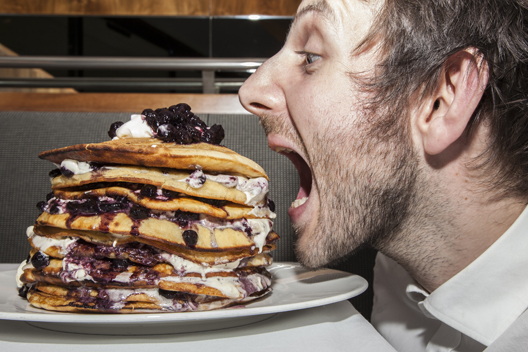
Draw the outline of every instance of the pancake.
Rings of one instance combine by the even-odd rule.
[[[153,311],[185,312],[192,311],[205,311],[227,307],[259,298],[267,294],[270,290],[265,290],[254,294],[242,300],[238,300],[201,295],[191,295],[156,289],[110,289],[76,288],[67,288],[54,285],[40,283],[28,292],[28,300],[34,307],[50,310],[80,313],[94,312],[121,313],[142,313]]]
[[[195,257],[182,255],[178,252],[174,253],[167,252],[161,249],[140,242],[128,240],[124,241],[117,236],[112,236],[116,239],[112,242],[108,241],[105,243],[95,243],[87,241],[80,237],[66,236],[45,237],[29,231],[29,241],[32,248],[31,255],[40,252],[53,258],[63,259],[67,256],[84,257],[88,257],[98,259],[116,259],[125,260],[143,265],[150,266],[163,262],[172,264],[176,270],[191,272],[189,271],[201,272],[208,270],[214,266],[219,266],[217,270],[222,270],[226,267],[218,265],[230,263],[230,267],[236,268],[243,264],[239,262],[245,258],[244,266],[267,266],[271,264],[271,257],[265,252],[260,254],[243,257],[234,257],[229,260],[225,252],[219,252],[225,260],[217,260],[209,263],[197,261]],[[191,254],[200,253],[194,250]]]
[[[125,197],[128,201],[149,209],[164,211],[180,211],[204,214],[218,218],[230,219],[251,218],[274,218],[275,214],[270,210],[268,206],[258,206],[254,207],[228,202],[214,202],[209,199],[199,198],[192,198],[184,196],[174,198],[160,199],[142,196],[140,190],[132,191],[134,190],[124,187],[104,187],[85,191],[75,191],[55,190],[53,193],[56,198],[67,200],[83,200],[91,198],[108,198]]]
[[[108,260],[70,257],[62,260],[56,259],[50,259],[49,264],[42,268],[35,268],[30,262],[24,266],[20,281],[25,284],[33,284],[40,282],[61,286],[77,287],[132,288],[158,288],[192,294],[203,294],[211,296],[238,299],[242,299],[254,293],[268,288],[271,284],[269,273],[263,267],[244,267],[226,271],[214,271],[205,273],[187,272],[176,272],[172,265],[164,263],[157,264],[151,267],[135,265],[123,265],[119,262]]]
[[[121,235],[130,235],[140,237],[145,239],[198,250],[209,250],[213,251],[245,249],[255,247],[261,251],[264,245],[276,240],[276,236],[272,235],[270,219],[249,219],[222,221],[217,221],[213,218],[206,218],[189,221],[176,219],[172,221],[153,218],[135,219],[125,213],[119,213],[88,216],[72,216],[68,213],[60,214],[51,214],[44,212],[36,219],[36,225],[56,227],[64,229],[89,230],[111,233]],[[180,221],[180,225],[175,221]]]
[[[113,163],[117,164],[134,165],[185,170],[196,170],[197,165],[207,172],[222,173],[252,177],[263,177],[267,179],[267,175],[260,165],[249,159],[225,147],[203,143],[184,145],[172,143],[166,143],[156,138],[120,138],[100,143],[86,144],[80,144],[46,151],[39,154],[40,158],[59,165],[63,160],[68,159],[86,162]]]
[[[82,240],[95,246],[104,246],[119,249],[131,244],[144,244],[163,252],[176,255],[181,258],[205,266],[209,266],[230,263],[242,259],[254,256],[258,254],[259,249],[255,248],[250,248],[228,251],[199,251],[175,246],[155,241],[151,241],[133,236],[119,235],[94,231],[63,229],[53,227],[41,226],[29,227],[27,233],[30,244],[34,249],[54,258],[62,258],[72,250],[68,247],[73,243]],[[276,245],[273,243],[265,245],[262,249],[262,253],[267,253],[275,249]],[[279,237],[273,232],[269,236],[274,238],[269,242],[275,242]]]
[[[52,189],[74,188],[91,184],[108,183],[126,183],[151,185],[171,191],[208,199],[227,200],[235,203],[252,205],[265,204],[265,195],[268,190],[268,181],[262,177],[249,180],[241,176],[217,175],[204,175],[201,170],[190,172],[175,170],[150,168],[131,166],[102,166],[87,172],[67,176],[61,175],[52,179]],[[77,165],[73,166],[78,169]]]

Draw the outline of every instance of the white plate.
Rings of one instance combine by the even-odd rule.
[[[247,304],[244,308],[232,308],[201,312],[163,313],[128,314],[87,314],[51,312],[33,308],[23,299],[18,296],[15,281],[15,270],[0,272],[0,319],[24,321],[36,326],[53,330],[75,332],[103,334],[153,334],[174,333],[177,324],[177,332],[184,332],[210,330],[216,327],[226,328],[261,321],[277,313],[315,307],[346,300],[364,292],[368,286],[366,280],[357,275],[330,269],[315,271],[308,271],[296,263],[275,263],[270,267],[273,283],[273,292],[264,298]]]

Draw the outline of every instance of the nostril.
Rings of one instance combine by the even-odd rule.
[[[255,108],[257,109],[266,110],[270,110],[270,108],[262,104],[256,102],[252,102],[250,105]]]

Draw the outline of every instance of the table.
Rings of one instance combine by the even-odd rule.
[[[0,320],[0,351],[51,351],[55,352],[66,351],[95,351],[99,352],[108,351],[173,351],[180,350],[188,352],[195,351],[228,351],[233,352],[264,351],[315,351],[319,352],[352,350],[357,351],[395,351],[356,310],[347,300],[333,304],[307,309],[275,314],[262,321],[233,328],[182,334],[150,335],[134,336],[77,334],[54,331],[35,327],[26,322],[16,321]],[[0,271],[14,270],[18,264],[0,264]]]

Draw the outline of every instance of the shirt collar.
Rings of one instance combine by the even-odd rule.
[[[491,246],[479,257],[464,269],[429,295],[424,295],[424,299],[421,303],[422,308],[441,321],[483,344],[488,345],[503,333],[528,307],[528,209],[527,207],[510,228]]]

